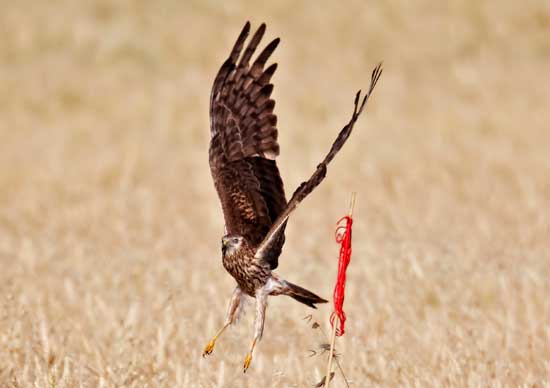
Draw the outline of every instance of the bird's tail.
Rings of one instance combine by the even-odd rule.
[[[309,291],[299,286],[289,282],[285,280],[285,289],[283,293],[304,304],[312,308],[316,308],[315,303],[327,303],[328,301]]]

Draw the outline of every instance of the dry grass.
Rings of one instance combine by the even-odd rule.
[[[338,344],[347,374],[356,386],[550,387],[550,140],[549,131],[550,9],[545,1],[368,2],[350,1],[347,6],[285,1],[270,4],[161,1],[5,2],[0,20],[0,387],[158,387],[311,387],[324,373],[324,359],[307,357],[320,340],[301,318],[311,311],[287,298],[271,298],[265,335],[248,374],[240,370],[252,334],[251,313],[223,337],[210,360],[200,358],[204,344],[220,324],[234,283],[221,267],[219,247],[223,221],[207,165],[209,87],[214,75],[245,20],[268,22],[268,36],[283,38],[274,59],[281,65],[275,77],[281,148],[280,167],[288,192],[310,173],[351,112],[355,90],[368,85],[371,68],[383,58],[386,72],[351,140],[329,170],[329,178],[292,217],[279,272],[290,280],[329,297],[335,275],[337,248],[332,239],[334,222],[346,212],[350,190],[358,191],[352,263],[346,302],[348,317],[347,335]],[[326,323],[330,308],[323,307],[314,318]],[[338,377],[332,386],[344,386]]]

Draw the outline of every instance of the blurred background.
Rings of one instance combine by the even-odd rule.
[[[281,152],[278,162],[288,195],[313,171],[352,112],[355,91],[368,88],[372,67],[384,60],[384,73],[349,142],[330,166],[327,179],[290,218],[279,274],[325,297],[332,296],[338,248],[333,239],[335,222],[347,212],[350,192],[358,191],[354,228],[354,251],[348,277],[346,335],[336,342],[340,360],[352,386],[545,386],[550,384],[550,139],[548,131],[550,96],[550,4],[546,1],[351,1],[343,3],[278,1],[266,4],[250,1],[54,1],[3,2],[0,24],[0,385],[11,387],[145,387],[302,387],[315,385],[325,373],[325,356],[308,357],[325,339],[302,318],[309,313],[327,331],[330,305],[314,311],[283,297],[271,299],[264,336],[247,375],[242,375],[242,364],[252,337],[253,309],[220,339],[212,357],[201,359],[203,346],[221,325],[234,282],[221,265],[220,243],[224,219],[210,176],[207,153],[209,137],[208,101],[211,83],[246,20],[268,26],[263,46],[278,35],[283,40],[271,59],[280,65],[273,79]],[[339,374],[331,386],[345,387]]]

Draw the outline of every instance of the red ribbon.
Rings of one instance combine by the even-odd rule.
[[[344,328],[346,319],[346,315],[343,308],[346,278],[346,270],[349,264],[351,258],[352,250],[351,244],[352,240],[352,225],[353,221],[350,216],[345,216],[338,221],[335,235],[337,243],[341,244],[339,255],[338,270],[337,279],[333,294],[334,310],[330,317],[331,326],[334,327],[334,320],[337,315],[339,322],[339,327],[336,328],[336,336],[342,336],[345,332]]]

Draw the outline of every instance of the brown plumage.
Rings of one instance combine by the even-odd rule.
[[[329,152],[310,178],[299,186],[287,204],[282,181],[275,160],[279,153],[279,145],[277,141],[277,116],[273,113],[275,104],[271,96],[273,86],[270,82],[277,66],[273,64],[265,68],[266,62],[279,43],[279,37],[268,44],[251,64],[251,59],[265,32],[265,23],[260,26],[245,48],[245,42],[250,30],[250,25],[247,21],[228,58],[223,64],[214,81],[210,104],[211,132],[209,159],[212,176],[220,199],[225,219],[226,234],[222,239],[222,261],[225,268],[236,280],[237,286],[232,297],[224,326],[205,348],[203,355],[211,354],[217,338],[226,327],[233,322],[243,293],[256,298],[256,319],[254,340],[245,361],[244,370],[248,368],[255,344],[262,336],[268,295],[287,295],[311,307],[327,301],[307,290],[282,279],[271,270],[276,269],[285,239],[284,232],[289,215],[305,197],[311,193],[326,176],[327,166],[347,140],[382,72],[381,65],[376,66],[372,74],[370,88],[360,103],[360,91],[356,95],[355,106],[351,119],[338,135]]]

